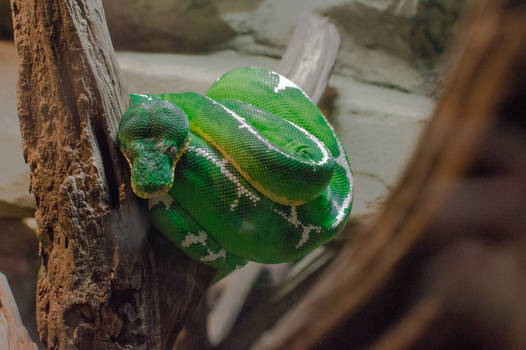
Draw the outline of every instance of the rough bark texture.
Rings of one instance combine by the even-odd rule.
[[[195,283],[205,286],[211,275],[210,270],[170,251],[170,247],[164,247],[163,254],[155,254],[145,236],[148,230],[143,209],[130,193],[127,165],[120,156],[116,140],[118,121],[128,102],[127,92],[120,75],[107,29],[101,2],[95,0],[75,1],[71,0],[29,1],[12,0],[11,4],[19,66],[17,88],[19,117],[23,141],[24,156],[31,169],[31,190],[37,201],[36,217],[39,228],[40,253],[43,259],[44,274],[37,286],[37,325],[42,343],[49,349],[155,349],[161,347],[161,335],[166,333],[160,322],[168,309],[174,312],[163,325],[176,334],[181,327],[185,314],[198,300],[203,290],[192,287]],[[169,305],[165,304],[167,293],[177,299]],[[185,279],[173,277],[175,272],[184,273]],[[158,285],[175,287],[169,293]]]
[[[7,350],[38,350],[37,346],[30,338],[27,331],[22,322],[12,293],[9,287],[7,280],[4,275],[0,272],[0,348]]]
[[[524,268],[526,197],[526,129],[524,121],[526,77],[526,2],[511,0],[487,0],[478,2],[454,69],[414,158],[405,175],[375,220],[364,228],[356,240],[349,242],[312,290],[255,345],[253,349],[365,348],[382,349],[481,349],[518,349],[526,347],[526,276]]]

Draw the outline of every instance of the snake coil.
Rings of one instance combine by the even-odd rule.
[[[148,198],[152,224],[192,258],[218,268],[216,281],[250,260],[263,263],[278,263],[299,258],[334,237],[343,227],[349,215],[353,197],[353,185],[350,165],[342,145],[333,128],[304,92],[288,79],[272,71],[252,67],[236,69],[225,74],[212,85],[205,95],[193,93],[145,95],[131,95],[132,105],[121,118],[118,136],[121,150],[130,164],[132,188],[139,197]]]

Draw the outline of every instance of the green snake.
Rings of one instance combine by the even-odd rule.
[[[160,231],[192,258],[217,268],[216,281],[248,262],[279,263],[298,259],[335,236],[343,227],[349,216],[353,197],[353,185],[350,165],[342,144],[331,125],[303,91],[283,75],[261,68],[250,67],[232,70],[217,80],[204,95],[195,93],[131,94],[132,105],[120,119],[118,135],[121,150],[130,164],[132,189],[138,196],[147,199],[152,225]]]

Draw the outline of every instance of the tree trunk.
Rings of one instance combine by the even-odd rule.
[[[74,0],[25,1],[11,0],[19,67],[17,87],[18,107],[25,159],[31,170],[31,190],[37,202],[36,216],[44,273],[37,286],[37,326],[43,346],[53,349],[157,349],[173,339],[181,328],[186,314],[198,301],[213,272],[210,268],[190,261],[171,245],[157,244],[165,238],[153,234],[154,246],[160,253],[155,252],[146,238],[149,227],[145,220],[144,208],[137,201],[129,188],[128,167],[120,155],[116,140],[118,120],[129,104],[128,95],[118,68],[108,32],[101,2],[94,0]],[[160,310],[171,310],[170,317]],[[160,336],[169,333],[173,335],[168,339]]]

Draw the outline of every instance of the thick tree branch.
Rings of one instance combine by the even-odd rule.
[[[166,294],[177,296],[175,321],[165,323],[176,334],[190,308],[187,300],[200,296],[191,285],[196,281],[186,281],[202,267],[177,254],[176,248],[165,247],[163,255],[154,253],[145,237],[148,230],[143,208],[134,198],[128,185],[128,168],[121,156],[116,141],[118,121],[129,101],[114,55],[101,2],[96,0],[66,1],[59,0],[30,2],[13,0],[11,4],[19,66],[17,89],[18,107],[25,158],[31,169],[31,190],[37,201],[36,219],[39,227],[39,238],[45,271],[37,286],[37,322],[41,340],[46,347],[60,349],[119,349],[127,347],[138,349],[161,348],[161,310],[167,309],[159,286],[178,284]],[[187,278],[182,281],[173,277],[174,271],[183,271],[188,264],[191,272],[182,272]],[[209,278],[212,274],[200,273],[201,279]]]

